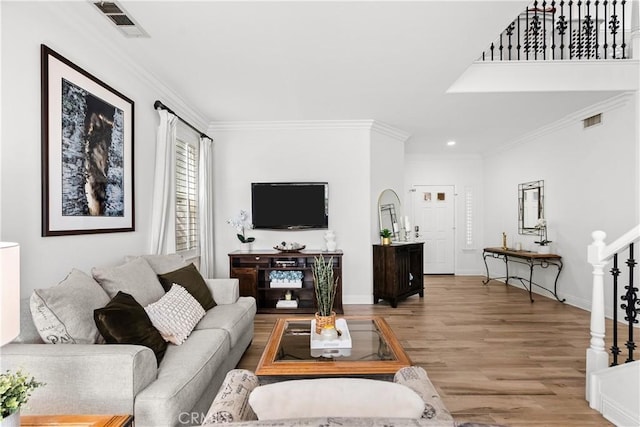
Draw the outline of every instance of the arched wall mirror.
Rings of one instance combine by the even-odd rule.
[[[544,218],[544,180],[540,180],[519,184],[518,188],[519,212],[519,234],[528,235],[535,235],[539,233],[536,227],[539,218]]]
[[[391,189],[385,189],[380,195],[378,201],[380,230],[387,229],[392,232],[392,240],[400,240],[400,231],[402,226],[401,222],[403,217],[402,209],[400,201],[395,191]]]

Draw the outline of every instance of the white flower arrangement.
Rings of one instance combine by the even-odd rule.
[[[538,229],[540,239],[541,240],[533,242],[538,244],[541,246],[546,246],[552,242],[547,238],[547,220],[544,218],[538,218],[538,220],[535,226],[536,229]]]
[[[236,229],[237,233],[237,237],[241,243],[250,243],[256,240],[255,238],[246,236],[246,229],[252,229],[253,225],[248,221],[248,213],[244,210],[240,210],[238,217],[226,220],[228,221],[226,222]]]

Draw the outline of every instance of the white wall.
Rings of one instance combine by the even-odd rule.
[[[409,214],[406,210],[406,204],[404,198],[404,143],[408,135],[389,134],[374,130],[371,133],[371,164],[370,162],[371,198],[370,210],[371,214],[371,243],[380,244],[380,228],[378,200],[381,193],[386,189],[391,189],[395,191],[401,201],[401,206],[397,214],[399,218]]]
[[[68,4],[56,2],[3,2],[1,22],[2,40],[2,58],[1,85],[2,89],[1,174],[1,240],[16,241],[21,245],[21,263],[22,297],[28,296],[34,288],[48,287],[62,280],[73,267],[87,272],[94,266],[120,262],[124,255],[148,252],[149,240],[149,225],[156,136],[157,114],[152,107],[154,100],[168,91],[153,83],[153,79],[138,74],[117,53],[109,48],[108,41],[95,39],[89,28],[93,22],[79,23],[67,22],[68,18],[64,11]],[[41,237],[41,218],[40,53],[40,43],[45,44],[135,101],[135,128],[134,143],[135,165],[135,232],[53,237]],[[103,18],[96,13],[95,17],[104,26]],[[114,37],[122,37],[114,30]]]
[[[521,236],[517,234],[517,189],[519,183],[544,179],[545,210],[548,223],[548,238],[553,241],[551,250],[563,256],[564,268],[559,279],[558,292],[568,303],[590,310],[592,276],[591,268],[586,259],[586,248],[591,242],[591,231],[603,230],[608,234],[607,242],[611,242],[638,224],[638,162],[636,124],[638,117],[633,96],[629,96],[622,104],[614,103],[612,109],[603,112],[603,124],[585,130],[581,120],[575,120],[499,152],[485,156],[484,178],[485,191],[484,242],[486,246],[499,246],[502,231],[507,232],[509,245],[516,241],[522,242],[525,249],[535,249],[535,236]],[[535,269],[535,278],[548,287],[552,285],[553,272]],[[611,300],[610,292],[605,292],[607,300]],[[495,265],[495,269],[503,269],[503,265]]]
[[[229,275],[228,253],[240,247],[234,231],[225,221],[236,216],[240,209],[251,210],[250,183],[257,182],[320,181],[329,183],[329,228],[335,231],[338,250],[343,250],[343,304],[372,303],[372,208],[375,204],[370,181],[371,157],[371,122],[294,122],[290,123],[240,124],[213,124],[208,131],[215,139],[215,225],[216,277]],[[269,230],[251,230],[251,235],[256,238],[253,249],[269,249],[282,241],[303,243],[309,249],[325,249],[324,230],[291,231]],[[403,166],[399,162],[391,168],[398,171]]]
[[[405,172],[406,194],[415,185],[454,185],[456,193],[455,204],[455,224],[456,228],[454,249],[455,253],[454,261],[455,275],[468,275],[483,274],[484,268],[480,256],[483,246],[482,238],[483,198],[483,161],[479,155],[435,155],[412,153],[405,156]],[[465,248],[465,209],[464,192],[467,187],[472,188],[474,220],[473,222],[475,247]],[[405,208],[411,218],[412,208],[411,199],[407,197]]]

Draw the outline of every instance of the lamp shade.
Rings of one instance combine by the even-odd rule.
[[[20,329],[20,263],[19,244],[10,242],[0,242],[0,346],[1,346],[11,341],[19,335]]]

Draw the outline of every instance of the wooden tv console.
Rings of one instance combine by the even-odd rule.
[[[230,277],[239,279],[241,296],[253,296],[256,300],[258,313],[276,313],[291,314],[296,313],[311,314],[316,312],[316,301],[313,281],[312,268],[315,258],[321,256],[328,260],[332,257],[333,261],[334,278],[338,278],[338,283],[334,306],[334,310],[338,313],[343,313],[342,300],[342,251],[303,250],[298,252],[282,252],[275,250],[254,250],[249,252],[235,251],[228,254],[230,265]],[[271,287],[269,275],[272,271],[289,271],[301,271],[303,275],[302,287]],[[284,299],[284,295],[288,291],[292,292],[291,298],[298,301],[298,308],[275,308],[278,300]]]

